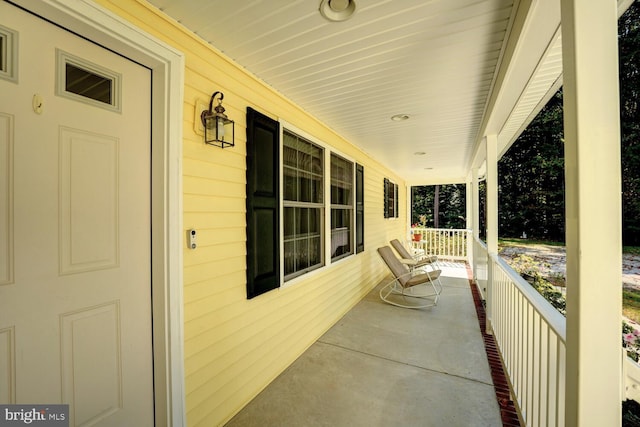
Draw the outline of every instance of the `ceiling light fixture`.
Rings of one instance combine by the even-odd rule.
[[[339,22],[347,20],[354,14],[356,6],[355,4],[355,0],[322,0],[320,4],[319,10],[322,16],[328,20],[334,22]]]
[[[409,115],[405,114],[397,114],[391,117],[392,122],[393,121],[404,121],[409,119],[410,117]]]

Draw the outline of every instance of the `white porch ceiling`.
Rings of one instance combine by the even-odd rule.
[[[489,122],[500,130],[509,119],[507,140],[511,140],[547,91],[534,84],[537,69],[545,73],[544,84],[556,81],[561,71],[556,45],[551,49],[551,38],[557,31],[558,25],[549,24],[548,20],[559,22],[559,17],[542,16],[553,31],[538,40],[540,48],[531,64],[519,73],[518,85],[505,89],[516,78],[505,71],[511,58],[507,37],[517,28],[519,37],[534,31],[518,21],[513,0],[356,0],[357,12],[345,22],[329,22],[319,14],[320,0],[149,0],[153,4],[329,126],[352,143],[360,147],[411,183],[462,182],[473,160],[474,153]],[[518,101],[532,83],[537,93],[526,99],[527,108],[516,108]],[[554,53],[554,69],[542,66],[544,52]],[[501,117],[491,118],[495,102],[503,102]],[[409,120],[397,122],[390,120],[394,114],[408,114]],[[524,1],[528,7],[520,9],[524,19],[530,15],[530,2]],[[515,46],[513,57],[524,55]],[[511,117],[514,108],[519,116]]]

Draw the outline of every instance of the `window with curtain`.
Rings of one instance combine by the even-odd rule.
[[[331,155],[331,254],[332,260],[336,260],[354,253],[353,236],[354,212],[353,194],[354,192],[354,168],[353,163],[333,153]]]
[[[290,132],[285,130],[283,134],[283,208],[284,236],[284,279],[288,280],[324,265],[323,255],[324,193],[324,149]]]

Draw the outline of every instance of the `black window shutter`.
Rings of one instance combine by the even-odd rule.
[[[364,252],[364,170],[362,165],[356,163],[356,253]]]
[[[399,216],[399,202],[398,185],[396,184],[394,184],[394,217],[398,218]]]
[[[247,245],[247,298],[250,299],[278,287],[280,283],[279,240],[279,164],[279,123],[272,119],[248,107],[247,112],[247,195],[246,199]]]

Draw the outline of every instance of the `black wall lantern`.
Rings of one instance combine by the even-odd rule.
[[[204,127],[205,137],[205,143],[218,146],[222,148],[235,145],[234,136],[234,121],[229,119],[224,113],[225,109],[222,105],[222,101],[225,95],[221,92],[217,91],[212,94],[209,105],[209,109],[201,112],[201,119]],[[218,104],[213,108],[214,99],[218,96]]]

